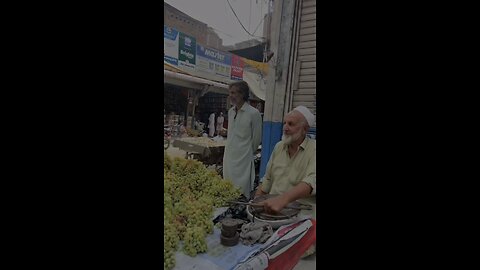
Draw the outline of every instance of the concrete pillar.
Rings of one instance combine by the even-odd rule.
[[[270,47],[274,54],[273,58],[269,62],[269,71],[267,79],[267,84],[263,126],[262,145],[262,157],[260,171],[260,178],[264,176],[266,167],[274,147],[281,139],[283,122],[283,118],[287,109],[286,98],[288,85],[290,62],[290,58],[293,35],[295,8],[298,0],[283,0],[281,1],[274,1],[274,7],[271,24],[271,34]]]

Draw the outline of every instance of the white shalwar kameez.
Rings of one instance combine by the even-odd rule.
[[[209,130],[209,136],[212,137],[214,136],[215,128],[215,115],[213,112],[209,117],[209,122],[208,126]]]
[[[254,154],[261,142],[262,132],[262,119],[259,111],[245,102],[236,115],[235,107],[231,108],[228,113],[228,121],[227,140],[225,148],[223,163],[223,175],[224,179],[231,180],[235,186],[239,187],[244,195],[249,198],[254,185],[255,175],[254,158]]]

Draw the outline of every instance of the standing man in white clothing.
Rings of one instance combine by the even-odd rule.
[[[214,136],[215,128],[215,113],[214,115],[213,111],[209,117],[209,122],[208,126],[209,130],[209,137],[213,137]]]
[[[239,81],[231,84],[229,87],[229,98],[233,106],[228,112],[228,123],[227,140],[225,148],[223,163],[223,175],[224,179],[231,180],[236,186],[240,188],[243,194],[249,199],[250,193],[253,189],[255,177],[254,154],[261,142],[262,132],[262,120],[261,115],[258,110],[247,103],[249,96],[250,89],[247,83],[243,81]]]
[[[224,119],[223,112],[220,112],[220,114],[217,119],[217,133],[219,136],[223,128]]]

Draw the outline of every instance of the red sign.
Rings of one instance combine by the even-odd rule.
[[[236,55],[232,54],[231,71],[231,79],[236,80],[243,80],[243,73],[244,63],[241,57]]]

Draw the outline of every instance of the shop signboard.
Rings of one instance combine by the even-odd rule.
[[[181,32],[179,34],[179,46],[178,55],[179,53],[178,63],[179,67],[181,67],[192,70],[195,69],[196,61],[196,39]]]
[[[198,62],[196,68],[198,72],[210,75],[219,76],[223,78],[230,79],[231,75],[231,71],[232,55],[215,49],[209,48],[199,44],[197,44],[197,56]]]
[[[242,80],[243,78],[243,71],[244,63],[242,59],[242,57],[232,54],[231,74],[231,79],[234,80]]]
[[[179,33],[176,29],[166,26],[164,26],[164,61],[176,66],[178,65],[179,51]]]

